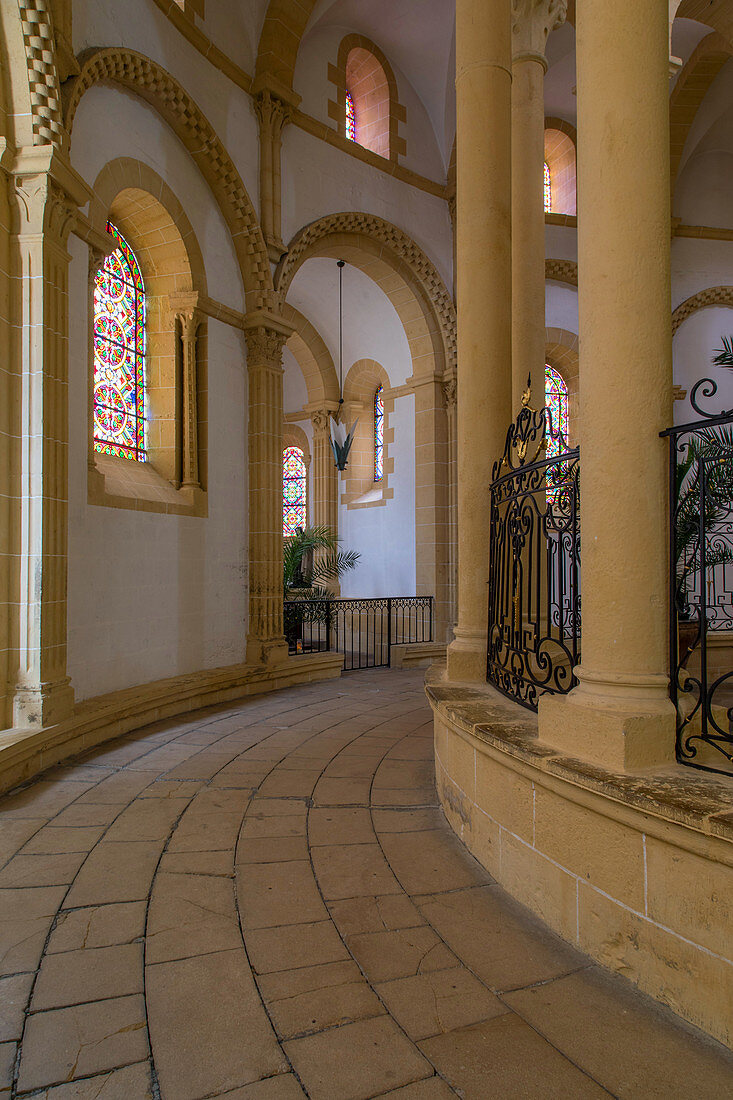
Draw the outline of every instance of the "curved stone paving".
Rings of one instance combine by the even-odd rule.
[[[685,1097],[716,1100],[732,1092],[733,1066],[730,1055],[561,942],[510,900],[453,837],[438,807],[433,785],[431,720],[419,673],[379,670],[199,712],[131,734],[88,754],[0,802],[0,1097],[196,1100],[217,1095],[236,1100],[354,1100],[387,1095],[399,1100],[538,1097]]]

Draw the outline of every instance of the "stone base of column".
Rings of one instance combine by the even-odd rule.
[[[18,687],[14,693],[12,718],[13,728],[24,729],[38,729],[56,724],[70,717],[74,709],[74,692],[68,677],[62,680],[33,687]]]
[[[283,665],[288,661],[288,644],[284,637],[280,639],[263,639],[256,636],[248,635],[246,645],[247,665],[264,667],[268,668]]]
[[[486,682],[487,660],[487,638],[485,633],[476,633],[466,632],[457,627],[454,640],[447,647],[447,679],[456,682]]]
[[[567,695],[544,694],[539,701],[539,736],[541,741],[574,757],[590,760],[614,771],[636,771],[675,763],[676,710],[667,694],[668,682],[665,676],[642,676],[621,678],[582,670],[578,667],[579,686]]]

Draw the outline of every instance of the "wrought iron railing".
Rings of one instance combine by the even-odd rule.
[[[336,650],[344,654],[344,670],[391,666],[391,646],[433,641],[433,596],[428,596],[350,599],[286,600],[284,606],[285,633],[290,654]]]
[[[580,658],[579,448],[569,449],[550,409],[532,410],[528,386],[521,411],[507,434],[503,458],[494,465],[490,496],[489,630],[488,635],[487,678],[499,691],[530,709],[536,710],[539,698],[544,692],[567,693],[576,683],[573,671]]]
[[[718,386],[710,379],[700,379],[693,388],[689,398],[700,420],[671,428],[661,434],[669,439],[670,574],[669,595],[670,694],[677,711],[677,761],[699,769],[733,774],[733,541],[733,409],[711,415],[697,401],[714,397]]]

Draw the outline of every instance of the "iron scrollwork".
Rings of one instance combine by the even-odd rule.
[[[676,757],[680,763],[704,770],[733,774],[733,525],[733,409],[717,413],[707,411],[698,401],[716,396],[717,383],[704,377],[693,388],[689,399],[700,420],[668,429],[661,434],[669,439],[670,529],[670,694],[677,711]]]
[[[507,434],[503,456],[493,467],[490,494],[489,624],[487,678],[499,691],[528,708],[536,711],[539,697],[545,692],[566,693],[576,684],[573,670],[580,658],[579,448],[570,449],[549,407],[533,410],[529,380],[520,411]]]

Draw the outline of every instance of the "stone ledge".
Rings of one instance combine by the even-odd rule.
[[[290,657],[284,665],[266,669],[240,664],[187,674],[141,685],[89,699],[77,704],[72,717],[61,723],[38,730],[11,729],[0,733],[0,793],[28,780],[51,766],[103,742],[155,722],[209,706],[282,689],[290,686],[338,677],[342,671],[343,655],[339,653],[318,653]]]
[[[733,842],[733,778],[703,773],[678,765],[637,773],[614,772],[587,761],[567,756],[538,740],[537,716],[507,699],[489,685],[450,683],[443,678],[444,666],[435,663],[427,672],[425,686],[433,711],[501,754],[506,765],[511,760],[518,766],[530,767],[587,793],[618,804],[612,813],[617,818],[621,806],[648,815],[670,825],[680,825],[708,837]],[[732,850],[728,858],[733,866]]]

